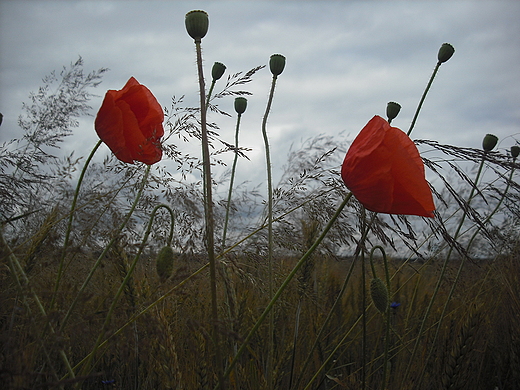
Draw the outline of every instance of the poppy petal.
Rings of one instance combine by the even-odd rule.
[[[105,142],[118,159],[124,162],[131,163],[137,160],[150,165],[162,160],[162,150],[160,144],[160,139],[164,134],[163,122],[164,114],[162,108],[148,88],[141,84],[132,76],[121,90],[108,90],[104,100],[96,118],[95,125],[96,131],[101,139]]]
[[[358,200],[369,210],[382,213],[426,216],[433,217],[434,204],[430,188],[425,179],[424,166],[416,146],[404,132],[397,128],[390,126],[387,121],[376,115],[367,124],[356,138],[349,149],[342,165],[342,178],[344,182]]]

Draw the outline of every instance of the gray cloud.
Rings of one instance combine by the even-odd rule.
[[[519,2],[399,2],[343,2],[339,1],[273,2],[248,2],[208,1],[195,4],[210,13],[210,32],[202,41],[207,75],[214,60],[226,63],[229,73],[248,70],[258,65],[266,64],[271,54],[280,53],[287,57],[287,67],[279,79],[268,127],[276,168],[283,164],[289,145],[321,133],[334,135],[343,132],[351,140],[374,114],[384,115],[387,101],[394,100],[402,104],[403,110],[393,123],[407,130],[421,95],[435,65],[437,50],[443,42],[451,42],[456,48],[455,57],[441,67],[413,134],[412,138],[427,138],[466,147],[479,147],[484,134],[491,132],[503,139],[502,148],[509,148],[513,143],[512,134],[518,139],[520,111],[520,49],[518,45],[520,6]],[[0,7],[0,110],[4,115],[0,136],[1,142],[16,135],[16,118],[29,92],[37,89],[44,75],[76,60],[80,54],[84,59],[86,69],[111,68],[97,92],[100,96],[92,101],[94,115],[106,89],[120,89],[130,76],[134,76],[153,91],[162,105],[168,106],[172,95],[186,95],[186,104],[196,105],[198,100],[194,48],[184,29],[184,14],[193,8],[193,2],[137,1],[90,2],[60,1],[2,1]],[[247,88],[254,92],[242,121],[241,144],[252,148],[251,161],[243,163],[239,177],[262,181],[263,150],[260,127],[270,83],[270,72],[264,68]],[[64,148],[85,155],[96,141],[92,118],[82,118],[80,127]],[[221,125],[223,138],[232,142],[235,118],[210,117]],[[217,102],[222,109],[233,113],[233,97]],[[197,151],[197,145],[182,146]]]

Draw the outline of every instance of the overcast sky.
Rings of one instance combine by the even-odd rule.
[[[131,75],[149,87],[163,106],[169,106],[172,96],[186,95],[186,103],[194,106],[198,103],[194,45],[184,29],[185,13],[196,8],[208,11],[210,18],[209,32],[202,42],[207,76],[216,60],[228,67],[227,75],[268,63],[271,53],[286,55],[287,65],[278,82],[268,126],[275,171],[283,163],[290,145],[319,134],[342,135],[351,141],[374,114],[384,116],[387,101],[397,101],[404,107],[393,125],[406,130],[437,60],[437,51],[443,42],[450,42],[456,49],[454,57],[441,67],[412,135],[414,139],[431,139],[464,147],[480,147],[485,133],[493,133],[500,137],[499,146],[505,152],[520,136],[520,1],[362,1],[73,1],[0,1],[0,111],[5,116],[0,131],[0,142],[20,136],[16,121],[29,92],[38,90],[43,76],[83,57],[86,72],[103,67],[110,68],[91,103],[94,116],[107,89],[121,89]],[[248,109],[242,118],[240,145],[252,148],[251,161],[240,165],[240,177],[266,180],[260,168],[264,162],[261,124],[272,76],[267,68],[259,72],[252,83],[245,87],[255,94],[248,98]],[[80,155],[87,155],[97,140],[92,117],[85,117],[63,149],[64,154],[74,150]],[[222,127],[221,137],[233,143],[235,118],[224,119],[211,115]],[[223,110],[234,113],[232,96],[218,103]]]

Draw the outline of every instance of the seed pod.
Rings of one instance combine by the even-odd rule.
[[[215,80],[215,81],[220,79],[224,73],[226,69],[226,66],[223,64],[219,62],[215,62],[212,68],[212,79]]]
[[[516,159],[520,154],[520,146],[516,145],[515,145],[511,147],[511,153],[513,160],[517,160]]]
[[[495,147],[498,141],[498,137],[492,134],[486,134],[486,135],[483,140],[482,146],[485,152],[489,152],[490,151]]]
[[[286,60],[285,56],[284,56],[280,54],[273,54],[270,58],[269,64],[271,72],[274,76],[276,76],[280,75],[283,71],[285,66]]]
[[[395,118],[396,118],[400,111],[401,107],[401,105],[395,102],[389,102],[387,103],[386,114],[389,122]]]
[[[186,29],[189,35],[195,40],[199,40],[203,38],[206,34],[208,30],[209,24],[209,18],[208,14],[204,11],[200,10],[194,10],[187,13],[185,17],[185,23]]]
[[[169,278],[171,276],[173,269],[174,254],[173,249],[169,246],[164,246],[160,251],[157,257],[156,263],[156,267],[157,273],[160,278],[162,282]]]
[[[238,97],[235,99],[234,106],[235,110],[239,115],[244,113],[247,107],[247,99],[243,97]]]
[[[371,297],[374,305],[380,313],[385,314],[389,305],[389,300],[388,291],[386,286],[384,282],[379,278],[373,278],[370,283]]]
[[[454,47],[451,44],[447,43],[443,43],[440,48],[438,54],[438,59],[439,63],[443,63],[448,61],[453,55],[455,51]]]

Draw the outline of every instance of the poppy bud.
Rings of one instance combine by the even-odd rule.
[[[286,60],[285,56],[284,56],[280,54],[273,54],[270,58],[269,64],[271,72],[274,76],[278,76],[279,75],[283,72],[285,65]]]
[[[243,97],[237,97],[235,100],[234,104],[235,110],[239,115],[244,113],[247,107],[247,99]]]
[[[496,145],[498,141],[498,137],[492,134],[486,134],[486,135],[483,140],[482,145],[483,148],[485,152],[488,152],[492,150]]]
[[[515,159],[519,156],[520,152],[520,146],[516,145],[515,145],[511,147],[511,154],[513,158],[514,159]]]
[[[215,81],[220,79],[224,73],[226,69],[226,66],[223,64],[219,62],[215,62],[212,68],[212,79]]]
[[[370,284],[371,296],[373,302],[378,311],[383,314],[386,313],[389,303],[388,291],[386,286],[383,281],[379,278],[372,279]]]
[[[440,48],[438,54],[438,59],[439,63],[443,63],[448,61],[451,58],[455,51],[454,47],[451,44],[447,43],[443,43]]]
[[[157,273],[161,280],[164,281],[170,277],[172,273],[173,269],[174,254],[173,249],[169,246],[164,246],[160,251],[157,257],[156,263],[156,267]]]
[[[395,118],[396,118],[400,111],[401,107],[401,105],[395,102],[389,102],[387,105],[386,114],[389,122]]]
[[[201,39],[205,36],[208,30],[209,24],[209,18],[208,14],[204,11],[200,10],[194,10],[187,13],[185,17],[185,25],[188,33],[194,40]]]

